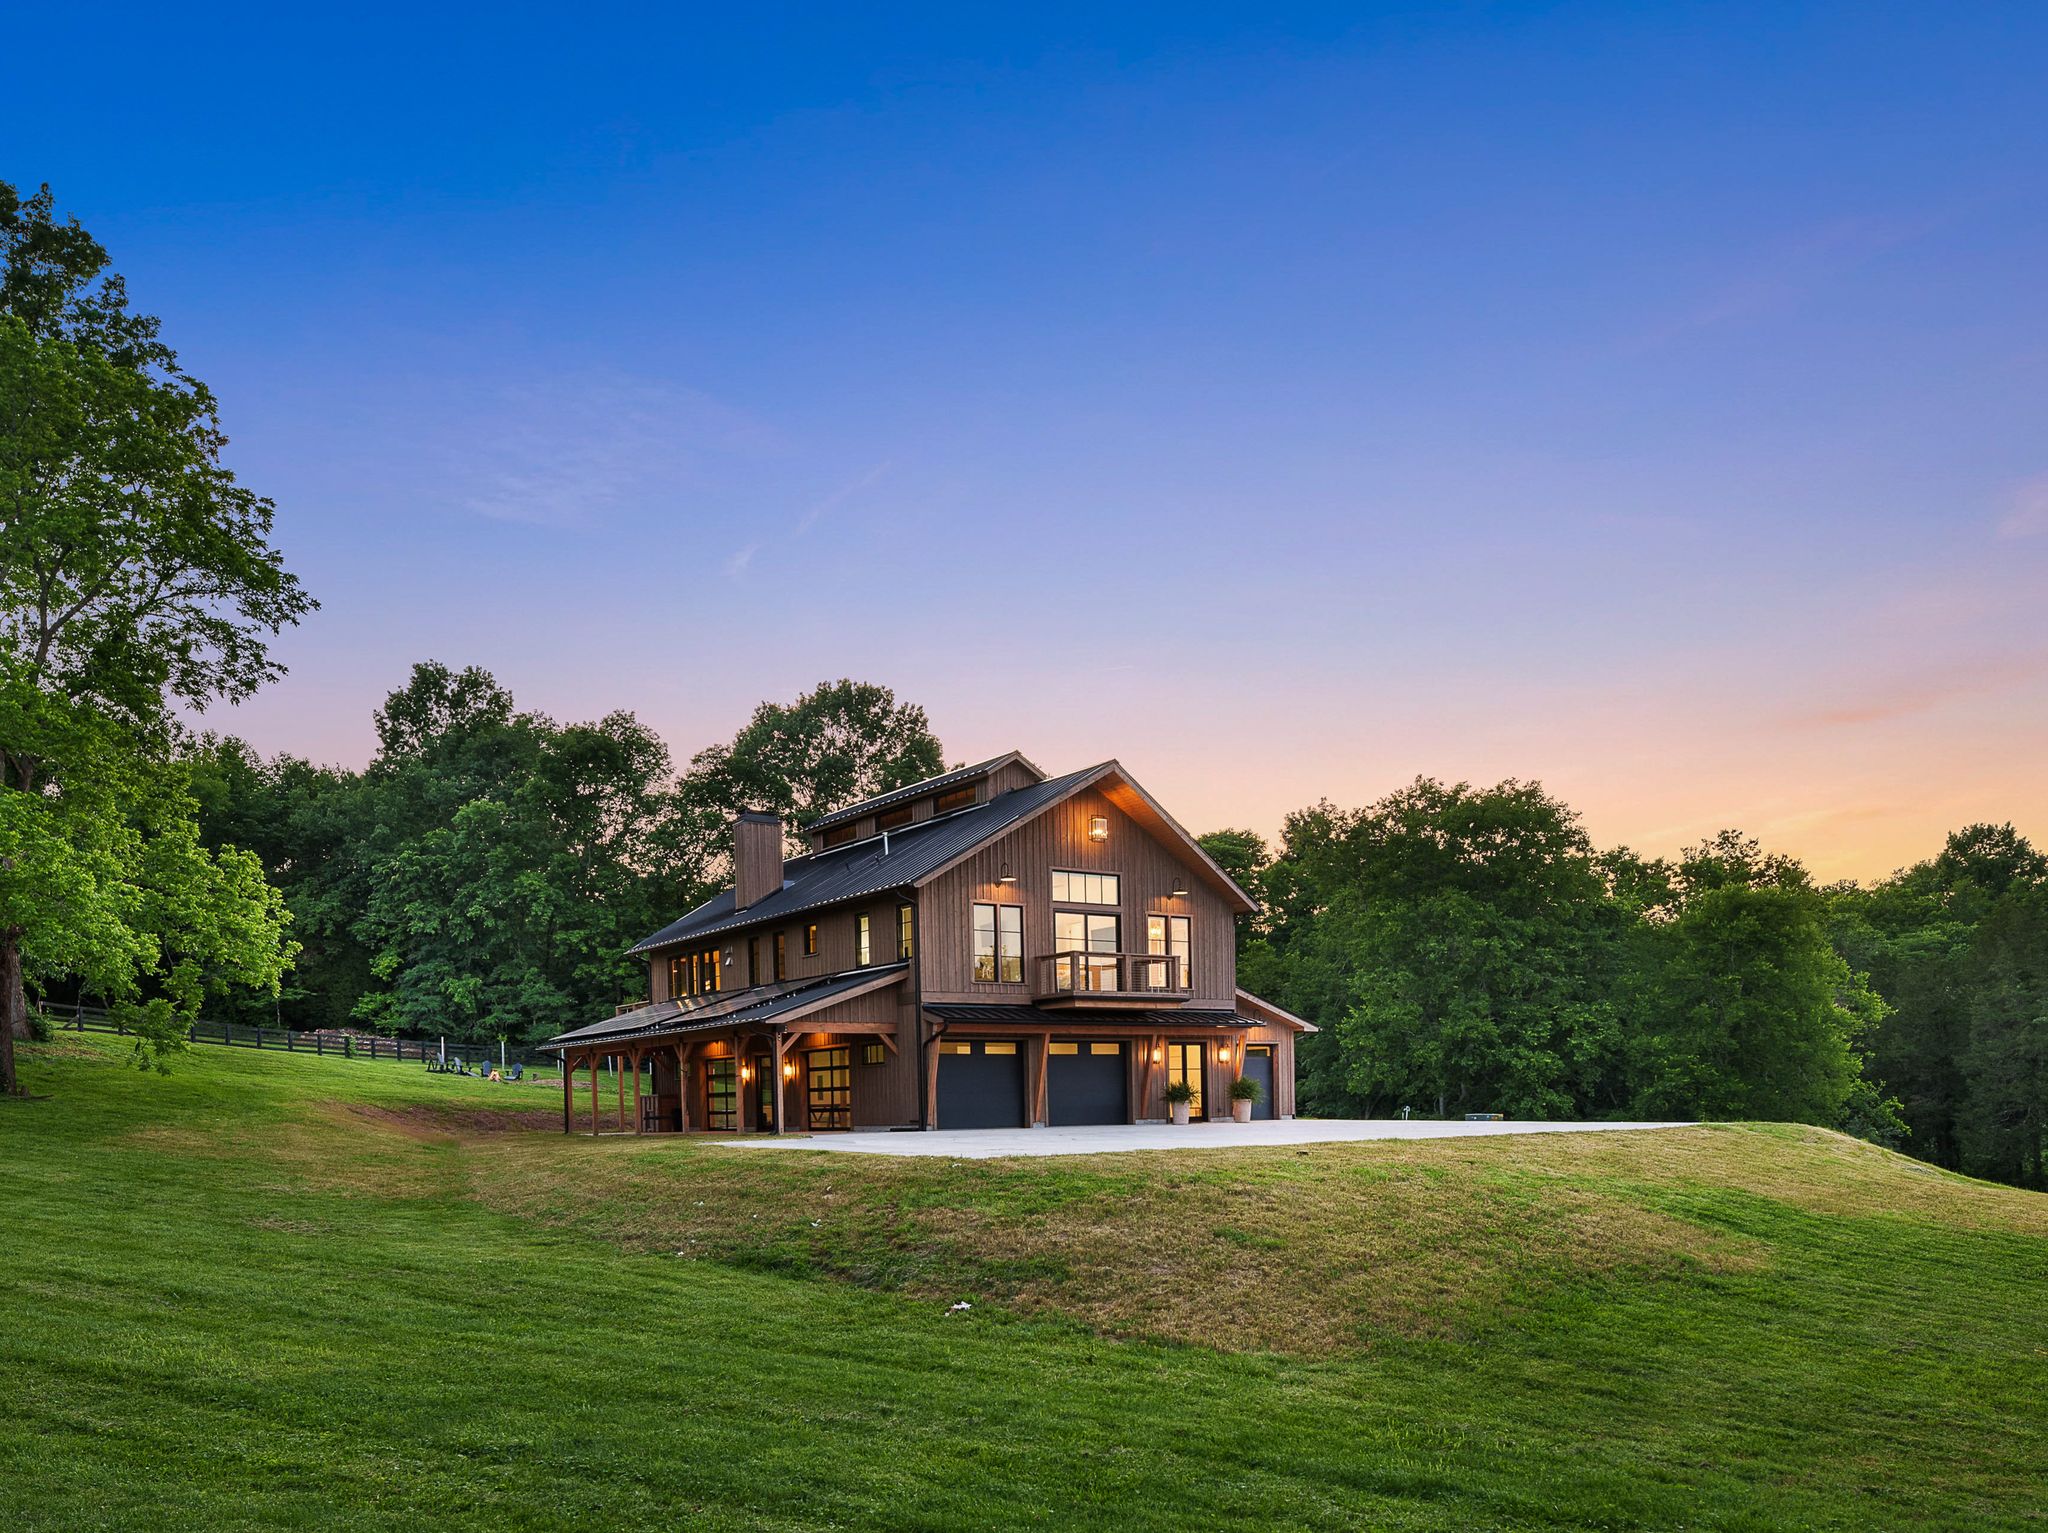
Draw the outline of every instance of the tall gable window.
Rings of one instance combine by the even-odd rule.
[[[787,932],[779,931],[774,934],[773,943],[773,979],[779,982],[786,980],[788,975],[787,956]]]
[[[914,949],[914,908],[906,902],[897,906],[897,957],[899,961],[912,959]]]
[[[1120,903],[1120,877],[1113,873],[1091,873],[1055,869],[1052,873],[1052,900],[1056,903],[1114,906]]]
[[[1023,978],[1023,911],[1020,905],[975,903],[972,907],[973,980],[978,983],[1020,983]]]
[[[857,916],[855,953],[857,966],[868,966],[872,961],[871,936],[871,919],[867,913],[863,912]]]

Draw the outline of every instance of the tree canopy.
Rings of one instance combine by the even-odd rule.
[[[47,187],[29,198],[0,182],[0,883],[1,1090],[16,1091],[12,1043],[23,1027],[26,982],[61,974],[84,975],[130,1014],[147,1058],[175,1045],[179,1017],[191,1017],[210,986],[233,982],[271,987],[290,957],[281,910],[253,861],[229,847],[200,848],[183,772],[169,754],[178,733],[175,708],[244,697],[280,672],[267,642],[313,606],[270,543],[273,506],[238,483],[220,459],[225,442],[213,394],[180,368],[155,319],[134,312],[104,249],[74,221],[57,221]]]

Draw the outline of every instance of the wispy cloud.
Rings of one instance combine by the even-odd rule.
[[[1998,523],[1997,531],[2000,538],[2015,539],[2048,534],[2048,474],[2042,474],[2022,483],[2011,492],[2006,512]]]
[[[608,373],[565,377],[503,387],[472,402],[469,422],[452,471],[460,504],[473,514],[493,520],[543,527],[576,528],[600,522],[620,510],[661,504],[705,483],[707,465],[717,457],[759,449],[768,438],[765,429],[705,395],[653,380]]]
[[[1624,341],[1622,350],[1632,352],[1651,350],[1694,333],[1745,320],[1790,306],[1840,272],[1878,253],[1922,237],[1941,222],[1933,217],[1916,221],[1843,218],[1801,230],[1756,253],[1743,269],[1690,307]]]
[[[891,461],[884,461],[874,465],[852,481],[835,490],[812,505],[800,516],[793,530],[793,536],[801,537],[810,531],[826,516],[856,494],[878,482],[892,467]]]
[[[1842,727],[1884,722],[1930,711],[1953,702],[2006,690],[2048,676],[2048,653],[2035,653],[1973,660],[1936,673],[1897,678],[1868,689],[1854,699],[1799,713],[1789,721],[1799,727]]]
[[[758,542],[750,542],[737,550],[726,559],[723,569],[725,576],[729,579],[737,580],[747,572],[760,546]]]

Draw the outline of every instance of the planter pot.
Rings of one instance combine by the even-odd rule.
[[[1172,1123],[1177,1126],[1186,1126],[1190,1120],[1190,1105],[1185,1102],[1170,1103]]]
[[[1242,1124],[1251,1122],[1252,1102],[1244,1100],[1238,1100],[1232,1102],[1232,1115],[1235,1122]]]

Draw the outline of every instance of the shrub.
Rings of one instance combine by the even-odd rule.
[[[1247,1076],[1240,1076],[1231,1083],[1228,1094],[1231,1100],[1256,1103],[1264,1097],[1264,1088],[1262,1082]]]
[[[1194,1096],[1194,1090],[1191,1084],[1185,1081],[1175,1081],[1166,1086],[1165,1097],[1169,1103],[1182,1104],[1191,1103]]]

